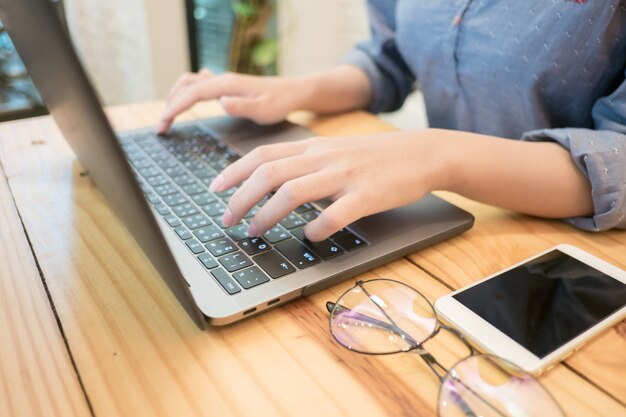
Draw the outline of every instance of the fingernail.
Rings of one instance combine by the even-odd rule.
[[[233,222],[233,216],[230,210],[228,209],[226,209],[223,215],[222,219],[222,223],[226,226],[228,227],[232,226]]]
[[[212,181],[209,187],[209,191],[213,192],[218,191],[216,192],[223,191],[222,188],[224,181],[222,174],[220,174]]]
[[[251,223],[248,230],[248,236],[251,237],[257,237],[259,236],[256,225],[253,223]]]

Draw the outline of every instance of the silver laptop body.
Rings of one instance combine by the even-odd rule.
[[[222,285],[213,273],[216,269],[207,269],[165,219],[145,197],[135,172],[105,115],[95,92],[50,1],[46,0],[0,0],[0,17],[56,123],[78,158],[181,304],[201,328],[208,322],[214,325],[224,325],[320,290],[395,259],[463,232],[472,227],[474,219],[472,215],[430,194],[414,204],[362,219],[350,226],[349,230],[366,244],[302,269],[293,261],[284,265],[295,272],[276,278],[269,277],[261,284],[246,288],[235,276],[240,271],[226,272],[237,287],[234,294]],[[300,139],[313,135],[306,129],[287,123],[271,126],[258,126],[246,120],[220,117],[190,123],[205,130],[229,145],[230,149],[243,154],[261,144]],[[131,137],[152,133],[153,128],[127,133]],[[222,270],[222,259],[201,248],[216,261]],[[316,209],[324,209],[325,202],[313,203]],[[245,248],[235,242],[237,252]],[[256,256],[248,256],[253,262]]]

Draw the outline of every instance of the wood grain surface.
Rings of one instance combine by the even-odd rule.
[[[0,320],[1,339],[0,416],[55,415],[44,411],[54,408],[61,415],[144,416],[436,416],[438,381],[413,353],[376,357],[355,354],[339,346],[329,334],[325,301],[334,300],[353,284],[353,280],[231,326],[200,331],[188,318],[107,203],[80,166],[49,116],[0,125],[0,157],[10,189],[0,182],[2,217]],[[587,234],[556,222],[527,218],[444,193],[440,194],[476,215],[476,226],[464,234],[364,274],[361,278],[384,277],[399,279],[422,291],[431,301],[457,287],[476,280],[557,243],[570,242],[626,269],[626,232]],[[570,416],[625,416],[626,340],[611,329],[539,379]],[[290,117],[321,135],[361,135],[392,129],[364,112],[324,118],[298,113]],[[163,103],[155,102],[110,108],[109,115],[118,130],[156,124]],[[463,347],[443,334],[428,342],[426,347],[449,366],[463,354]],[[205,103],[185,114],[183,118],[196,118],[221,113],[215,103]],[[25,228],[52,300],[47,301],[40,276],[24,236]],[[28,290],[15,280],[16,271],[29,277]],[[65,345],[51,307],[51,303],[64,330]],[[25,227],[14,220],[18,208]],[[6,262],[17,256],[20,260],[7,268]],[[22,314],[28,307],[41,313]]]

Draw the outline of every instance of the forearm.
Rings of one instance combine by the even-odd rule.
[[[369,79],[363,71],[353,66],[343,65],[331,69],[304,76],[294,78],[296,90],[290,93],[300,95],[298,102],[298,109],[321,113],[336,113],[365,108],[371,99],[371,87]]]
[[[562,218],[591,215],[594,211],[589,181],[574,164],[568,151],[556,143],[548,142],[523,142],[464,132],[433,130],[447,158],[440,188],[448,189],[475,200],[527,214],[550,218]]]

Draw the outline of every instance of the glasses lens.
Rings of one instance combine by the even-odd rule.
[[[363,353],[382,354],[406,351],[415,348],[433,334],[437,325],[436,315],[431,304],[419,292],[397,281],[382,279],[377,279],[360,284],[347,291],[336,303],[331,313],[330,320],[331,331],[336,340],[346,348]]]
[[[442,383],[439,398],[439,417],[474,416],[493,417],[564,416],[563,412],[553,398],[538,381],[509,362],[490,355],[477,355],[465,359],[456,364],[449,372]]]

